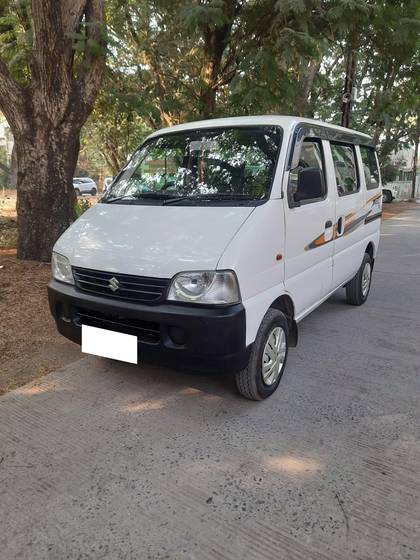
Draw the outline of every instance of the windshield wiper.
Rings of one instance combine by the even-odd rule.
[[[207,199],[214,200],[235,200],[233,199],[240,200],[260,200],[260,197],[257,197],[241,193],[215,193],[217,194],[213,194],[205,195],[206,200]]]
[[[173,197],[168,197],[163,203],[163,205],[166,205],[175,204],[179,202],[181,202],[185,200],[192,200],[197,198],[190,195],[189,196]]]
[[[171,195],[167,195],[160,193],[155,193],[151,192],[149,193],[145,193],[133,195],[128,194],[108,199],[103,200],[104,203],[112,203],[121,200],[133,200],[150,199],[165,200],[173,198]]]
[[[194,196],[193,195],[178,197],[171,197],[164,201],[163,205],[177,204],[178,202],[182,202],[187,200],[192,202],[191,203],[203,201],[212,201],[235,200],[244,201],[259,200],[261,198],[239,193],[219,193],[217,194],[206,194]]]

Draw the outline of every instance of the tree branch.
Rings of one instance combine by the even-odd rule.
[[[71,75],[74,56],[73,44],[69,34],[80,31],[81,22],[86,6],[86,0],[61,0],[61,15],[64,35],[66,39],[65,50],[65,59],[67,62],[68,71]]]
[[[86,43],[81,72],[77,82],[80,89],[80,95],[85,114],[89,114],[92,108],[101,84],[105,69],[106,53],[106,29],[104,0],[87,0],[85,11],[86,35]]]
[[[63,30],[65,34],[76,31],[79,28],[82,17],[86,7],[87,0],[61,0],[61,14],[63,25]]]
[[[25,94],[23,89],[14,79],[10,73],[8,68],[4,61],[0,58],[0,109],[4,114],[15,136],[20,131],[22,126],[19,114],[23,113],[25,104]]]
[[[138,47],[141,47],[141,43],[140,38],[135,28],[128,6],[126,6],[125,9],[125,18],[128,28],[130,34],[133,40]]]

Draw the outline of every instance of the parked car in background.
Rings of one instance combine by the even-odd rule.
[[[95,182],[92,178],[86,177],[81,177],[77,178],[73,178],[73,185],[77,196],[84,195],[91,195],[93,196],[97,194],[97,186]]]
[[[397,192],[395,188],[389,185],[387,185],[383,187],[382,192],[382,201],[385,203],[390,203],[396,198],[397,194]]]
[[[111,185],[114,178],[112,177],[105,177],[104,179],[103,188],[103,192],[106,192],[110,185]]]

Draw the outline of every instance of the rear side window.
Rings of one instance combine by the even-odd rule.
[[[336,183],[339,196],[356,193],[359,189],[358,177],[356,163],[355,150],[353,145],[330,143],[334,166],[336,179]]]
[[[375,151],[373,148],[365,146],[360,146],[360,149],[367,190],[375,189],[379,187],[379,171]]]

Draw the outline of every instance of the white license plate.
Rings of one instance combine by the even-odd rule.
[[[108,358],[136,364],[138,363],[138,352],[137,337],[135,336],[90,326],[82,325],[82,352]]]

